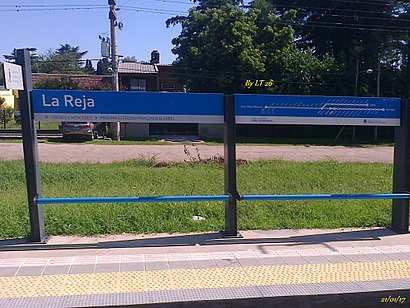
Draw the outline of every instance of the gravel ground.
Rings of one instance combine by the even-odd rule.
[[[120,161],[132,159],[154,159],[157,161],[179,161],[190,160],[190,157],[184,153],[184,145],[180,144],[164,145],[108,145],[86,144],[45,144],[39,143],[39,157],[41,162],[96,162],[107,163],[115,161]],[[254,160],[264,159],[273,160],[306,161],[315,161],[334,160],[342,162],[370,162],[393,163],[394,147],[356,147],[334,146],[237,146],[237,159]],[[197,157],[198,153],[203,160],[215,156],[223,156],[223,146],[209,146],[200,144],[195,146],[189,145],[186,146],[192,157]],[[21,143],[0,143],[0,160],[18,160],[23,159],[23,151]]]

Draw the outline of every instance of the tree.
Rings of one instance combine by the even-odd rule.
[[[102,58],[102,59],[98,61],[97,66],[96,74],[99,75],[110,75],[110,65],[108,59],[109,58]]]
[[[38,73],[44,73],[55,74],[59,73],[68,74],[83,74],[90,71],[86,67],[82,65],[83,61],[82,58],[88,51],[79,51],[79,46],[73,47],[68,44],[60,44],[60,48],[55,50],[50,49],[45,53],[40,55],[32,61],[32,66],[33,72]]]
[[[123,62],[130,62],[134,63],[137,62],[137,58],[134,56],[127,56],[123,58]]]
[[[296,10],[289,10],[278,16],[273,7],[268,1],[262,0],[257,0],[252,3],[249,12],[257,26],[257,34],[254,39],[265,60],[266,73],[266,78],[269,76],[276,81],[276,85],[268,89],[264,92],[295,94],[323,93],[324,77],[332,70],[336,70],[337,68],[332,57],[326,54],[320,56],[316,56],[311,48],[306,48],[302,49],[297,47],[293,26],[296,15]]]
[[[0,124],[4,127],[2,128],[6,128],[6,124],[13,119],[14,115],[14,110],[12,107],[8,106],[3,106],[5,102],[5,99],[1,97],[0,98]]]
[[[303,49],[310,48],[316,55],[323,56],[328,54],[334,57],[339,67],[339,76],[332,76],[333,90],[342,94],[352,95],[354,91],[354,82],[358,62],[360,71],[371,67],[375,73],[372,78],[359,78],[359,93],[366,95],[376,95],[377,66],[381,65],[382,76],[388,73],[389,77],[385,79],[385,83],[396,79],[402,70],[403,42],[408,42],[410,19],[404,17],[408,11],[409,1],[336,1],[314,0],[268,0],[273,4],[277,15],[285,14],[290,7],[298,10],[295,26],[298,47]],[[386,90],[390,90],[390,87],[382,87]]]
[[[199,92],[220,92],[231,93],[235,92],[268,93],[310,93],[314,90],[312,85],[323,83],[322,75],[330,70],[333,64],[332,58],[327,55],[319,58],[314,55],[311,49],[299,50],[295,45],[294,31],[291,26],[297,12],[291,10],[279,16],[275,13],[272,5],[265,0],[256,0],[246,11],[239,6],[240,1],[196,1],[198,5],[190,10],[187,17],[175,17],[167,20],[167,26],[181,24],[182,28],[181,34],[172,41],[175,46],[172,51],[178,56],[175,62],[177,73],[190,91]],[[272,80],[272,86],[248,89],[243,88],[246,79]]]
[[[42,79],[35,84],[35,88],[38,89],[48,89],[67,90],[76,90],[80,89],[79,84],[79,83],[67,77],[54,78],[50,77],[52,78],[46,78]]]
[[[88,51],[80,51],[80,47],[78,46],[72,46],[69,44],[60,44],[60,48],[56,50],[56,54],[63,56],[63,55],[67,55],[72,56],[78,60],[81,60],[85,54],[87,54]]]
[[[16,49],[15,49],[8,55],[3,55],[3,56],[7,61],[14,62],[16,58]],[[32,59],[34,59],[36,56],[37,48],[27,48],[27,50],[29,50],[31,58]]]
[[[256,27],[247,16],[245,12],[236,6],[237,1],[213,1],[200,1],[197,7],[190,9],[188,17],[177,17],[167,20],[167,26],[181,24],[182,28],[181,34],[172,41],[175,46],[172,50],[178,57],[175,63],[178,75],[186,84],[189,90],[195,92],[234,92],[242,88],[243,79],[254,77],[260,72],[264,73],[264,66],[261,53],[255,46],[252,39],[256,34]]]
[[[91,74],[95,73],[94,68],[92,64],[91,60],[87,59],[86,62],[85,67],[84,69],[86,73]]]
[[[358,55],[362,55],[367,53],[374,54],[379,52],[382,44],[390,34],[394,27],[388,20],[389,17],[391,21],[392,2],[388,1],[337,1],[315,0],[269,0],[274,6],[277,13],[281,14],[285,14],[290,7],[297,9],[297,35],[300,36],[298,43],[303,46],[308,46],[315,49],[315,52],[319,54],[333,54],[337,59],[341,59],[349,61],[352,56],[354,61]]]

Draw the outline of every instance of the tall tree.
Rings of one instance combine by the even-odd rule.
[[[80,47],[78,46],[72,46],[69,44],[60,44],[60,48],[56,50],[56,54],[58,55],[65,56],[67,55],[72,56],[78,60],[81,60],[88,51],[80,51]]]
[[[85,65],[84,69],[86,73],[91,74],[95,73],[94,68],[92,64],[91,60],[87,59],[85,63]]]
[[[268,0],[273,4],[278,15],[285,14],[291,7],[298,11],[295,28],[299,48],[311,48],[318,55],[330,54],[337,60],[341,68],[339,76],[333,76],[334,82],[338,83],[335,87],[340,94],[353,94],[355,75],[359,72],[371,67],[374,72],[373,77],[360,75],[359,82],[359,94],[368,95],[377,95],[377,80],[379,63],[381,64],[381,76],[383,80],[383,72],[390,72],[389,78],[385,78],[385,82],[394,79],[401,69],[402,47],[398,46],[407,40],[410,27],[410,21],[404,17],[409,1],[380,1],[358,0],[349,1],[337,0],[333,1],[317,0]]]
[[[329,69],[332,62],[328,58],[324,60],[315,57],[311,50],[300,51],[294,45],[294,33],[291,24],[296,12],[292,11],[280,16],[276,15],[272,6],[265,0],[256,0],[247,11],[240,6],[241,1],[214,1],[196,1],[198,5],[190,10],[187,17],[175,17],[167,20],[167,26],[181,24],[182,28],[181,34],[173,40],[174,47],[172,51],[178,56],[174,64],[177,68],[177,72],[190,91],[199,92],[223,92],[227,93],[240,92],[311,93],[313,82],[321,81],[321,74]],[[261,79],[268,80],[273,79],[271,86],[248,89],[244,89],[245,79]],[[307,78],[308,73],[313,76]],[[290,53],[295,57],[289,57]]]
[[[49,73],[54,74],[58,73],[71,74],[83,74],[87,72],[87,67],[83,66],[84,61],[82,60],[83,56],[88,52],[86,51],[78,51],[80,50],[79,46],[73,47],[68,44],[60,44],[60,48],[55,50],[50,49],[45,53],[38,56],[33,62],[33,72],[40,73]]]
[[[15,61],[16,57],[16,49],[14,49],[11,53],[7,55],[3,55],[4,59],[8,61]],[[37,55],[36,56],[37,48],[27,48],[27,50],[29,50],[31,58],[32,59],[34,59]]]
[[[265,60],[266,73],[265,78],[270,77],[276,81],[276,87],[270,88],[271,92],[293,94],[326,93],[324,84],[325,82],[324,78],[330,70],[336,70],[333,58],[326,54],[317,56],[313,52],[311,48],[299,49],[295,43],[295,33],[293,27],[297,12],[293,10],[284,11],[281,15],[276,14],[273,6],[268,1],[262,0],[255,0],[249,10],[249,15],[257,27],[257,33],[254,40],[258,48],[262,53]]]
[[[97,66],[96,74],[99,75],[108,75],[110,74],[109,67],[110,69],[110,64],[108,60],[108,58],[103,58],[98,61]]]
[[[172,51],[178,56],[175,64],[178,70],[178,75],[186,84],[189,90],[195,92],[234,92],[241,88],[243,79],[265,71],[261,53],[254,45],[253,38],[256,34],[257,28],[247,16],[245,12],[236,6],[237,1],[215,1],[198,1],[198,6],[190,9],[188,17],[177,17],[167,20],[167,26],[181,23],[182,29],[181,34],[172,41],[175,46]]]
[[[323,54],[332,53],[336,58],[349,61],[352,56],[355,61],[357,55],[372,54],[376,54],[381,51],[381,46],[387,39],[397,28],[391,15],[394,1],[367,1],[357,0],[353,1],[299,0],[270,0],[278,13],[283,14],[290,8],[297,10],[298,23],[297,34],[300,37],[299,44],[314,48],[316,53]]]

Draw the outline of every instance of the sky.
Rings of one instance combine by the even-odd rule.
[[[37,53],[42,54],[50,49],[54,50],[59,48],[61,44],[69,44],[73,46],[79,46],[82,51],[88,51],[84,58],[95,59],[101,58],[100,43],[99,35],[110,37],[110,23],[108,18],[109,8],[107,0],[1,0],[0,5],[1,34],[0,52],[0,62],[4,60],[3,55],[11,53],[14,48],[37,48]],[[171,42],[173,38],[178,36],[181,30],[181,26],[166,28],[165,21],[172,16],[181,15],[187,15],[189,8],[193,6],[191,0],[117,0],[117,6],[121,9],[117,12],[118,22],[122,22],[124,26],[122,30],[117,30],[117,36],[118,54],[125,56],[135,56],[138,61],[149,61],[151,52],[154,48],[160,52],[160,63],[169,64],[177,57],[170,52],[173,46]],[[50,10],[50,4],[59,10]],[[96,60],[92,63],[96,67]]]

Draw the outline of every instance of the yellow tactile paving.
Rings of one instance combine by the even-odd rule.
[[[410,260],[398,260],[396,261],[348,263],[263,266],[223,268],[191,269],[126,272],[33,276],[0,277],[0,298],[13,298],[43,296],[58,296],[118,293],[171,290],[240,287],[258,285],[296,284],[323,283],[350,282],[399,279],[410,278]]]

